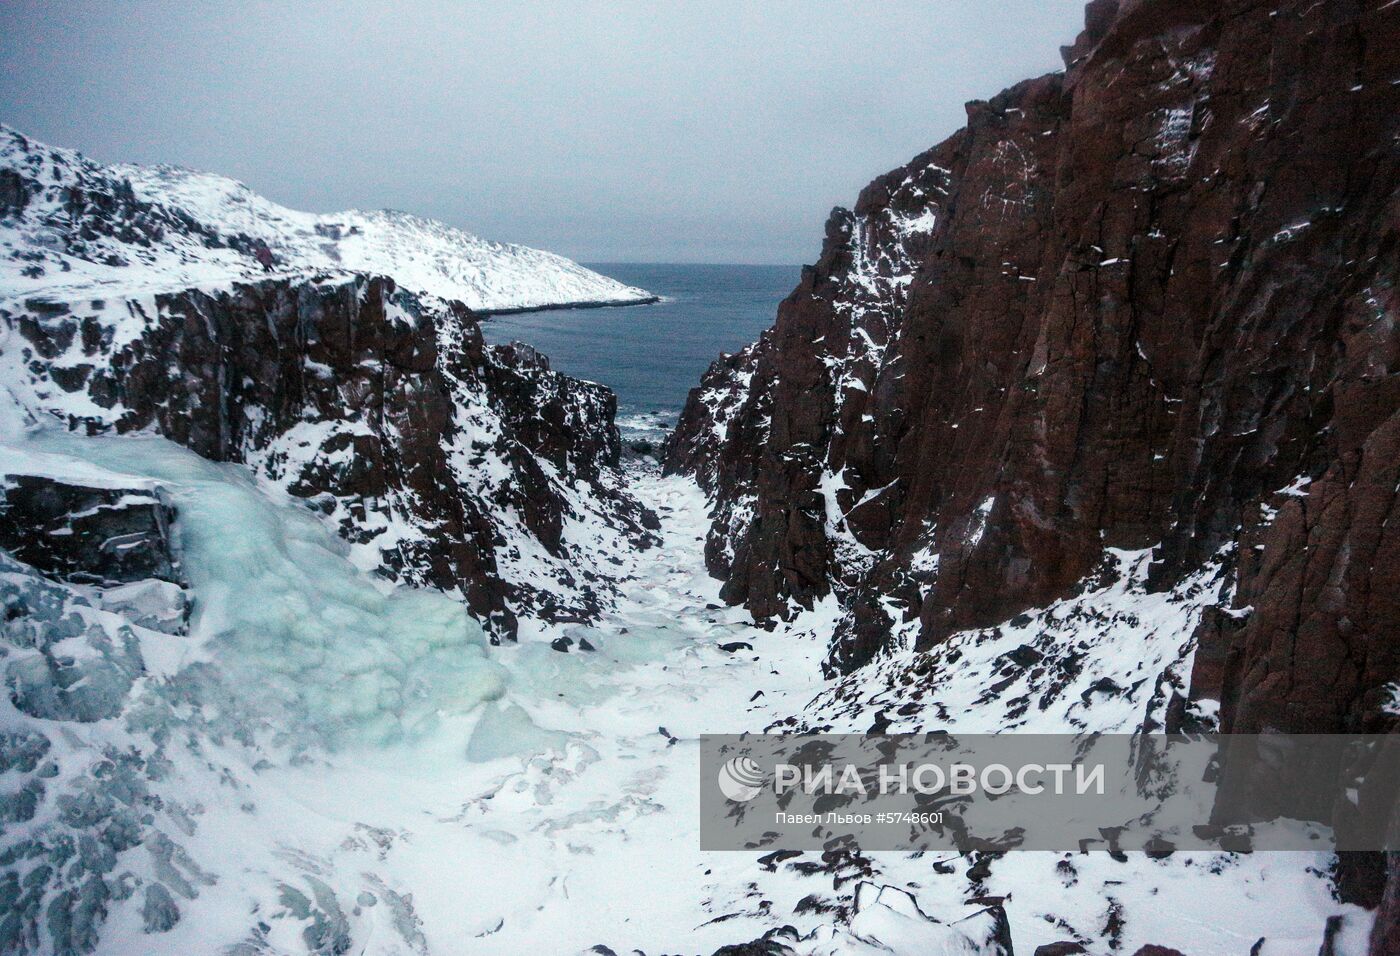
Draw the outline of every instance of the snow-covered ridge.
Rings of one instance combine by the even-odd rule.
[[[656,297],[587,269],[562,256],[522,246],[489,241],[439,222],[391,210],[313,214],[283,207],[228,177],[164,165],[101,165],[72,150],[46,146],[0,124],[0,301],[27,299],[62,302],[199,288],[209,290],[267,275],[257,256],[260,242],[271,250],[275,275],[352,272],[388,275],[413,293],[462,302],[479,312],[645,303]]]

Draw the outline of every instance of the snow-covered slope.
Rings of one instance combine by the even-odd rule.
[[[462,302],[473,310],[491,312],[592,305],[631,304],[655,300],[648,292],[623,285],[553,253],[486,240],[438,222],[391,210],[314,214],[288,209],[223,176],[169,166],[101,165],[74,151],[45,145],[0,125],[0,301],[31,298],[54,302],[221,287],[267,274],[257,258],[258,243],[265,243],[273,257],[273,273],[296,276],[336,272],[386,274],[414,293]]]

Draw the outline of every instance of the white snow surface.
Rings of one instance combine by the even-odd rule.
[[[1363,953],[1370,915],[1331,900],[1322,853],[1179,853],[1159,861],[1137,854],[1015,852],[982,862],[953,854],[877,853],[826,861],[814,853],[766,864],[751,853],[699,851],[698,735],[817,725],[856,731],[872,712],[912,698],[897,674],[921,663],[913,651],[840,683],[822,681],[819,667],[840,609],[833,598],[770,633],[751,625],[741,609],[723,608],[701,558],[708,504],[689,480],[633,472],[633,490],[662,516],[664,545],[643,554],[618,553],[621,599],[597,626],[547,625],[517,646],[489,648],[454,600],[373,579],[347,559],[346,546],[299,504],[238,466],[211,464],[158,437],[23,436],[18,425],[1,430],[6,467],[163,487],[175,503],[195,613],[187,637],[129,625],[97,589],[50,584],[89,625],[92,648],[137,674],[118,717],[87,723],[36,720],[0,698],[0,729],[46,735],[59,769],[33,819],[5,830],[4,843],[63,829],[65,794],[121,802],[112,761],[146,760],[145,837],[116,863],[130,897],[110,900],[100,952],[114,954],[523,954],[582,953],[601,943],[618,952],[707,952],[791,924],[781,941],[798,954],[989,953],[983,895],[1003,896],[1017,952],[1077,938],[1093,953],[1132,952],[1149,941],[1195,954],[1242,953],[1262,936],[1267,956],[1316,953],[1327,916],[1342,916],[1339,954]],[[1150,709],[1154,674],[1185,672],[1193,615],[1217,594],[1218,578],[1207,574],[1164,596],[1142,590],[1143,554],[1113,553],[1105,583],[1002,632],[968,632],[951,640],[966,662],[942,668],[920,710],[922,729],[1122,730]],[[993,691],[1002,653],[1029,640],[1052,661],[1078,651],[1086,665],[1025,721],[1013,714],[1028,685]],[[158,884],[179,908],[180,919],[166,931],[149,931],[143,915]],[[552,651],[549,639],[586,638],[597,650]],[[1084,692],[1108,675],[1127,693]],[[720,643],[752,643],[753,651],[723,652]]]
[[[386,275],[416,294],[458,301],[484,312],[651,301],[651,293],[612,280],[554,253],[484,239],[439,222],[392,210],[316,214],[289,209],[224,176],[165,165],[101,165],[72,150],[46,146],[0,124],[0,171],[12,172],[42,187],[16,214],[0,207],[0,305],[16,300],[71,302],[177,291],[188,288],[213,289],[269,276],[252,251],[257,241],[265,242],[275,259],[272,275],[300,277],[342,271]],[[74,195],[105,204],[101,215],[114,229],[98,237],[83,233],[84,218]]]

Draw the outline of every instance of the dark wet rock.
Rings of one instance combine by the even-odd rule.
[[[1191,700],[1210,699],[1220,701],[1224,690],[1226,668],[1235,636],[1244,622],[1241,617],[1230,614],[1226,608],[1212,607],[1205,610],[1195,633],[1196,653],[1192,668],[1189,696]]]
[[[1400,952],[1400,853],[1391,852],[1385,855],[1387,870],[1383,900],[1377,912],[1370,942],[1370,956],[1381,956]]]
[[[1123,688],[1110,678],[1104,677],[1095,681],[1081,695],[1082,700],[1087,704],[1094,694],[1102,694],[1108,696],[1117,696],[1122,694]]]
[[[635,440],[625,443],[622,454],[624,458],[635,459],[654,459],[659,457],[659,450],[656,444],[647,440]]]
[[[54,577],[77,583],[110,586],[153,578],[175,583],[182,582],[177,545],[172,531],[175,510],[160,489],[151,487],[118,488],[90,487],[32,474],[0,475],[0,546],[10,551],[16,558]]]
[[[1010,662],[1022,668],[1030,667],[1044,659],[1044,654],[1029,645],[1023,644],[1004,655]]]
[[[802,851],[784,850],[777,850],[759,857],[756,862],[764,869],[770,872],[776,871],[777,866],[789,859],[793,859],[802,856]]]
[[[789,925],[767,931],[762,937],[748,942],[723,946],[713,952],[712,956],[791,956],[795,952],[788,943],[797,942],[800,938],[796,929]]]
[[[1040,945],[1034,952],[1034,956],[1071,956],[1087,952],[1084,946],[1078,942],[1068,941]]]

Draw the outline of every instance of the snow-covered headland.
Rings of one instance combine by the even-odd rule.
[[[271,277],[296,278],[354,273],[388,275],[408,291],[442,300],[456,300],[478,313],[647,303],[657,297],[593,272],[561,256],[531,248],[486,240],[436,221],[392,210],[313,214],[283,207],[225,176],[166,165],[98,164],[77,152],[42,144],[7,126],[0,126],[0,305],[25,298],[62,303],[221,287]],[[270,268],[258,260],[258,244],[264,244],[272,257]]]

